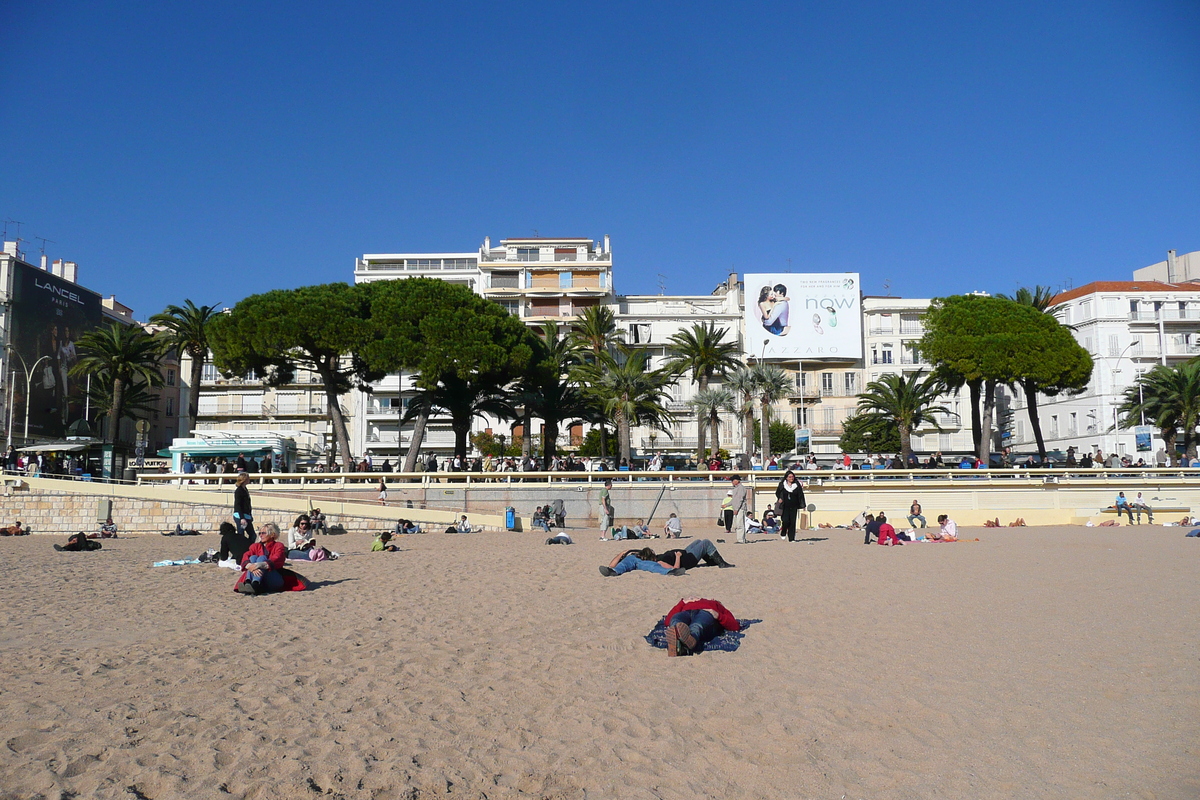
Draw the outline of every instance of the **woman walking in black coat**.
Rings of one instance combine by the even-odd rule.
[[[788,470],[783,478],[779,483],[775,494],[779,502],[781,523],[780,534],[782,540],[795,541],[795,531],[797,512],[806,505],[803,489],[792,470]]]
[[[239,533],[243,531],[249,531],[253,536],[253,518],[250,494],[247,487],[249,476],[246,472],[240,472],[237,477],[234,495],[233,517]]]

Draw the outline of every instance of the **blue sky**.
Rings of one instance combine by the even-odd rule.
[[[1200,247],[1200,5],[1191,0],[973,3],[273,3],[41,2],[9,0],[0,5],[2,97],[0,218],[16,220],[34,262],[45,236],[48,256],[79,261],[81,283],[132,306],[140,319],[186,298],[225,305],[272,288],[351,279],[355,257],[367,252],[474,251],[486,236],[613,236],[616,290],[624,293],[707,293],[731,271],[861,271],[866,293],[917,297],[1129,278],[1131,270]]]

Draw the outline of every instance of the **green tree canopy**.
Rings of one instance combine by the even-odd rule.
[[[846,453],[895,453],[901,451],[899,432],[896,426],[881,417],[858,413],[846,419],[843,424],[843,432],[839,442],[840,449]],[[869,432],[871,437],[865,436]]]
[[[1003,298],[978,295],[959,295],[934,299],[925,317],[926,332],[918,345],[920,351],[933,366],[935,376],[949,387],[968,386],[971,392],[972,427],[978,456],[986,463],[990,457],[996,387],[1030,376],[1050,377],[1039,373],[1039,361],[1043,361],[1047,337],[1058,324],[1052,317],[1033,308]]]
[[[197,420],[203,370],[210,350],[209,335],[210,324],[218,310],[216,305],[196,306],[189,298],[183,306],[168,305],[163,312],[151,317],[150,322],[166,328],[166,339],[182,354],[186,353],[190,358],[190,377],[187,415],[190,425],[195,425]]]
[[[884,375],[879,379],[868,383],[858,401],[858,415],[895,428],[899,441],[902,463],[907,466],[911,452],[911,433],[922,424],[934,424],[934,415],[940,413],[951,413],[943,406],[936,404],[938,396],[945,390],[940,380],[932,376],[924,376],[918,372],[909,376],[894,373]]]
[[[677,332],[668,340],[667,349],[669,356],[665,367],[679,375],[689,371],[701,394],[708,389],[710,381],[716,376],[722,375],[738,366],[738,344],[733,341],[725,341],[729,329],[717,327],[714,323],[694,323],[690,329]],[[703,462],[705,455],[706,408],[697,407],[698,422],[697,460]],[[712,431],[715,452],[717,431],[713,426]],[[708,417],[707,423],[712,428],[715,417]]]

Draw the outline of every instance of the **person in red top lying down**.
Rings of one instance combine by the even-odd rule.
[[[718,601],[697,597],[682,598],[665,616],[668,657],[692,655],[723,631],[738,631],[741,627],[734,615]]]
[[[251,595],[272,592],[306,590],[307,584],[301,576],[283,567],[288,553],[283,544],[278,541],[279,529],[275,523],[266,523],[258,530],[258,541],[251,545],[240,561],[243,571],[235,587],[235,591]]]

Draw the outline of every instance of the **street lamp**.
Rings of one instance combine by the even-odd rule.
[[[32,367],[28,367],[23,357],[15,349],[10,346],[8,350],[10,354],[20,360],[26,379],[26,395],[24,429],[24,441],[28,445],[28,429],[30,409],[31,382],[33,373],[41,362],[50,358],[50,355],[41,356]],[[8,433],[8,446],[12,446],[12,407],[10,402]]]
[[[867,455],[869,461],[871,454],[870,442],[873,432],[869,431],[864,431],[863,436],[866,442],[867,450]]]
[[[1144,404],[1143,390],[1141,381],[1142,373],[1137,368],[1132,356],[1128,356],[1135,370],[1135,379],[1138,387],[1139,397],[1139,404],[1140,424],[1145,426],[1144,408],[1140,407]],[[1120,360],[1138,341],[1134,340],[1120,352],[1117,358],[1117,366],[1112,370],[1112,374],[1116,376],[1121,374],[1120,364]]]

